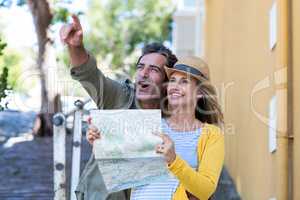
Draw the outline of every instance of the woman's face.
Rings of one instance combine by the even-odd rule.
[[[173,72],[169,78],[169,81],[167,89],[167,93],[168,103],[171,108],[180,108],[178,107],[189,109],[195,109],[197,104],[197,80],[194,78],[184,73],[178,72]]]

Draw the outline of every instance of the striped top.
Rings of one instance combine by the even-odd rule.
[[[197,129],[196,131],[180,132],[172,130],[167,123],[166,119],[162,119],[162,131],[166,134],[170,136],[173,141],[175,145],[175,152],[183,159],[193,168],[196,169],[198,165],[197,146],[199,137],[201,133],[201,129]],[[179,184],[179,181],[174,177],[167,177],[164,181],[160,181],[154,182],[150,184],[137,187],[132,189],[131,196],[131,200],[171,200],[172,196]]]

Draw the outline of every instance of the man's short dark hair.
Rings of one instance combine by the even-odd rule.
[[[173,52],[162,44],[160,43],[151,43],[146,45],[145,45],[143,49],[142,50],[142,54],[139,58],[137,63],[139,63],[142,57],[145,55],[152,53],[157,53],[163,55],[166,59],[167,61],[166,66],[169,67],[173,67],[173,66],[177,61],[178,60],[176,56],[172,53]]]

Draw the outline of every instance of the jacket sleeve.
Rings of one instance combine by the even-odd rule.
[[[118,82],[104,76],[104,74],[97,68],[96,59],[89,53],[89,58],[87,62],[79,66],[73,67],[71,69],[71,75],[73,79],[79,81],[80,83],[88,93],[93,100],[100,109],[109,109],[128,108],[131,103],[133,96],[132,91],[128,85],[128,84]]]
[[[219,132],[214,133],[207,137],[207,142],[205,145],[203,154],[202,159],[198,158],[200,164],[197,171],[190,167],[181,157],[177,155],[175,160],[172,164],[168,166],[169,170],[176,176],[185,189],[201,200],[205,200],[209,198],[215,191],[217,186],[219,177],[223,166],[224,158],[224,135]]]

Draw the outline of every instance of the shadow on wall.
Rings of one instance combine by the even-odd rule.
[[[226,168],[224,167],[223,167],[220,179],[219,180],[218,186],[216,191],[212,199],[213,200],[241,200],[241,199],[238,193],[237,193],[235,185]]]

